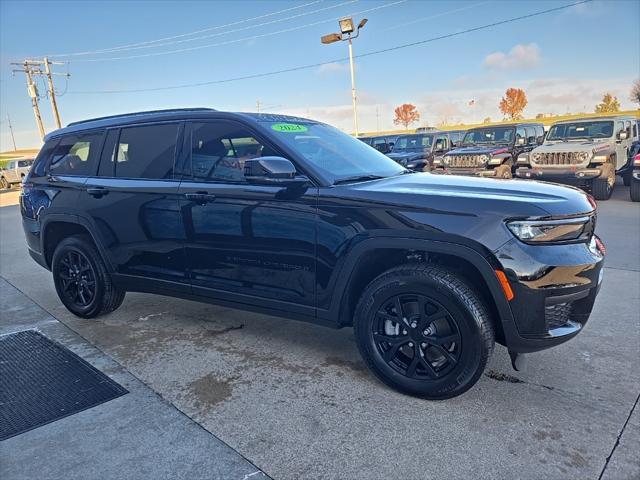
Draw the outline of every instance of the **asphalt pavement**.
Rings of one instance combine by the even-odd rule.
[[[604,284],[587,327],[577,338],[557,348],[529,355],[527,371],[513,372],[505,349],[498,346],[481,381],[462,397],[438,402],[419,400],[394,392],[373,378],[360,360],[351,329],[332,330],[313,325],[182,300],[143,294],[128,294],[123,306],[113,314],[90,321],[76,318],[63,309],[55,293],[50,274],[27,256],[14,192],[0,194],[0,275],[41,307],[47,313],[123,369],[123,373],[140,382],[266,474],[277,479],[327,478],[380,479],[396,478],[553,479],[640,479],[640,464],[637,453],[640,437],[640,368],[640,204],[629,202],[628,189],[619,184],[611,200],[600,203],[597,230],[607,248]],[[11,312],[3,311],[1,324],[11,320]]]

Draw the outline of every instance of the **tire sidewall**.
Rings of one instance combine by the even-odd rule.
[[[396,279],[380,284],[375,284],[364,294],[370,296],[363,308],[359,310],[355,322],[356,335],[363,354],[371,360],[370,365],[376,375],[386,382],[406,393],[433,398],[448,398],[464,392],[473,385],[484,369],[488,352],[483,352],[484,347],[481,338],[481,331],[474,314],[463,302],[456,298],[456,293],[446,286],[433,279],[425,277],[415,278]],[[444,378],[437,380],[410,379],[390,367],[381,356],[373,340],[373,323],[375,319],[375,313],[387,299],[398,293],[409,295],[413,293],[425,295],[441,304],[455,320],[461,336],[460,358],[457,365]]]
[[[85,244],[85,242],[77,238],[71,237],[62,241],[55,250],[53,255],[51,264],[55,288],[60,299],[67,309],[76,315],[85,318],[89,318],[95,315],[102,308],[102,301],[105,291],[104,281],[102,271],[96,260],[95,254],[90,247]],[[58,276],[58,272],[61,260],[71,251],[78,251],[86,258],[93,270],[95,281],[95,294],[90,304],[85,307],[80,307],[69,301],[63,293],[61,282]]]

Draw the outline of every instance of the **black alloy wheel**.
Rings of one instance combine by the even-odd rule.
[[[61,283],[61,290],[67,301],[79,309],[83,309],[89,306],[96,296],[96,274],[91,264],[85,255],[80,250],[70,250],[66,252],[65,257],[61,259],[58,265],[57,276]]]
[[[478,381],[493,350],[495,338],[493,321],[482,297],[457,273],[439,265],[420,263],[410,263],[390,269],[376,278],[364,289],[354,313],[354,330],[356,342],[365,364],[382,382],[403,393],[433,400],[455,397],[465,392]]]
[[[422,294],[392,295],[377,312],[373,335],[376,347],[386,363],[400,374],[412,379],[437,379],[448,373],[458,363],[461,346],[461,337],[457,323],[448,311],[438,302]]]
[[[86,235],[74,235],[65,238],[60,242],[53,253],[51,265],[55,287],[60,299],[67,309],[75,315],[84,318],[92,318],[115,311],[123,302],[126,292],[114,284],[102,258],[91,238]]]

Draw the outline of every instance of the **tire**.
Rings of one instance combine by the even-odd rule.
[[[633,202],[639,202],[640,200],[640,180],[637,180],[632,178],[631,180],[630,189],[630,197]]]
[[[1,177],[0,180],[0,188],[3,189],[10,189],[11,187],[10,183],[7,181],[5,177]]]
[[[607,200],[611,197],[614,187],[616,178],[614,169],[612,164],[603,164],[601,175],[592,181],[592,194],[596,200]]]
[[[52,270],[56,291],[61,301],[70,312],[81,318],[92,318],[115,311],[123,302],[125,295],[125,291],[119,289],[114,285],[103,261],[95,246],[89,237],[84,235],[75,235],[66,238],[60,242],[54,252],[52,260]]]
[[[496,173],[495,178],[508,179],[512,179],[513,177],[512,171],[510,165],[502,165],[498,167],[496,167]]]
[[[495,339],[494,329],[487,309],[480,296],[457,275],[442,267],[425,264],[413,264],[396,267],[380,275],[365,288],[355,311],[354,330],[358,348],[367,366],[382,382],[403,393],[432,400],[445,399],[460,395],[473,386],[480,377],[493,350]],[[402,315],[397,316],[399,302]]]

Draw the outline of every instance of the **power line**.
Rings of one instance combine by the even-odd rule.
[[[178,53],[183,53],[208,48],[233,44],[267,37],[299,30],[337,20],[342,17],[333,17],[310,23],[268,33],[250,36],[232,40],[210,44],[196,46],[166,51],[124,56],[89,59],[83,59],[75,60],[75,63],[82,62],[82,63],[93,62],[111,61],[135,59],[166,55]],[[407,0],[398,0],[394,2],[381,5],[349,14],[349,16],[355,16],[394,6],[409,1]]]
[[[250,79],[258,78],[314,68],[333,63],[347,62],[348,58],[344,58],[298,66],[267,72],[252,74],[224,79],[193,83],[151,88],[137,89],[105,90],[68,92],[68,94],[106,94],[129,93],[160,91],[185,88],[190,88]],[[574,6],[591,2],[593,0],[582,0],[577,2],[536,12],[491,23],[423,40],[400,45],[357,55],[353,58],[362,58],[416,46],[495,27],[506,24],[563,10]]]
[[[134,50],[147,49],[179,44],[211,38],[230,34],[257,28],[283,22],[301,17],[310,15],[354,3],[360,0],[349,0],[341,3],[332,5],[327,7],[287,17],[244,27],[217,33],[205,35],[162,43],[157,43],[150,45],[139,46],[122,49],[114,50],[104,53],[117,53]],[[115,59],[130,58],[136,58],[134,57],[118,57]],[[244,39],[234,41],[236,42],[246,40]],[[101,61],[101,59],[96,59],[92,61]],[[304,27],[297,27],[298,29]]]
[[[416,19],[396,25],[378,30],[377,34],[378,33],[384,32],[400,28],[406,28],[407,26],[427,20],[431,20],[432,19],[467,10],[491,3],[494,0],[489,0],[478,3],[442,12],[432,15]]]
[[[49,54],[48,57],[56,57],[79,56],[88,55],[118,51],[132,47],[135,47],[174,39],[225,28],[252,21],[291,11],[315,4],[319,3],[323,0],[315,0],[311,2],[270,13],[221,25],[186,33],[158,39],[124,45],[118,47],[114,47],[90,51],[56,54]]]

